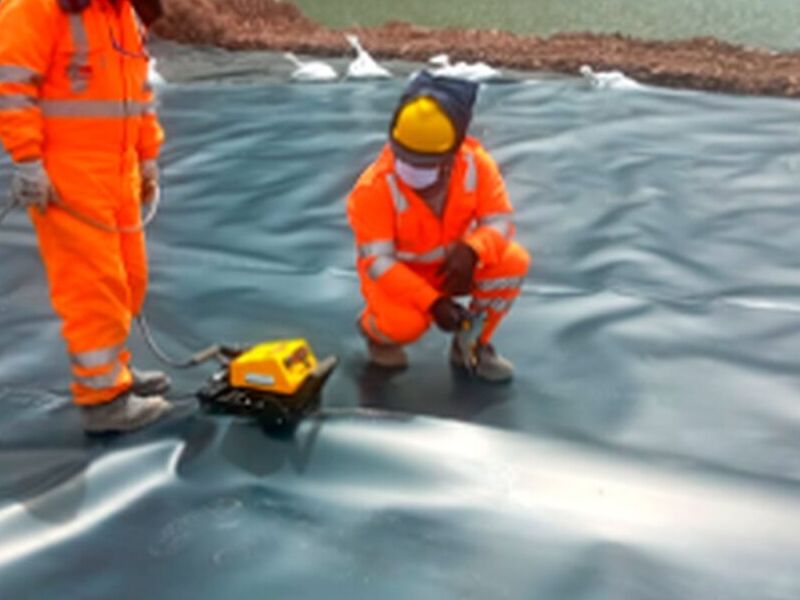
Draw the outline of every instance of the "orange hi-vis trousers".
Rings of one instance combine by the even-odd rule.
[[[147,278],[147,262],[143,232],[113,233],[102,231],[80,221],[56,206],[50,206],[43,214],[32,208],[30,212],[38,236],[40,250],[48,278],[53,307],[62,320],[62,332],[67,344],[73,375],[72,392],[75,403],[84,405],[106,402],[130,387],[132,380],[128,365],[130,356],[125,347],[132,316],[138,314],[144,301]],[[139,178],[135,161],[125,168],[115,156],[104,161],[95,156],[92,172],[78,174],[79,164],[60,164],[54,159],[46,165],[52,181],[64,203],[89,218],[117,228],[137,230],[141,223],[138,191],[134,184]]]
[[[510,242],[498,262],[489,267],[479,267],[475,272],[470,309],[475,312],[485,312],[486,319],[478,342],[485,344],[490,341],[502,319],[507,315],[515,299],[519,296],[524,278],[528,270],[530,259],[528,253],[517,242]],[[409,299],[403,300],[387,294],[377,285],[372,285],[366,295],[367,304],[360,318],[361,327],[375,341],[386,344],[409,344],[420,338],[432,324],[432,316]],[[437,285],[436,271],[432,268],[423,272],[417,271],[432,287]]]

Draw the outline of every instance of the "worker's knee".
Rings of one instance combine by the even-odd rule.
[[[394,343],[403,345],[413,343],[425,333],[430,324],[430,318],[424,313],[412,308],[404,307],[371,307],[367,309],[374,317],[374,325],[382,336]]]
[[[524,276],[528,271],[531,260],[530,256],[526,249],[516,242],[511,242],[506,249],[502,256],[497,269],[507,276]]]
[[[505,281],[508,278],[524,278],[528,271],[531,260],[527,251],[519,244],[512,242],[507,247],[501,256],[499,261],[490,265],[481,266],[475,273],[475,278],[476,282],[480,282],[484,280],[489,280],[500,279]],[[490,287],[485,289],[495,289]]]

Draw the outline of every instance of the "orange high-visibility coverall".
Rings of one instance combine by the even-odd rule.
[[[134,229],[141,224],[139,162],[157,157],[164,135],[155,116],[152,91],[147,84],[148,58],[145,52],[142,27],[129,1],[94,0],[82,13],[65,14],[54,0],[3,0],[0,4],[0,137],[14,161],[41,159],[61,201],[77,211],[112,228]],[[49,282],[53,307],[61,317],[73,373],[72,393],[76,404],[105,403],[130,387],[129,354],[125,348],[132,316],[139,312],[145,295],[147,268],[143,233],[109,233],[90,227],[52,205],[43,213],[30,209]]]
[[[486,312],[487,319],[479,341],[487,344],[519,293],[530,261],[527,251],[513,240],[513,208],[508,198],[502,177],[494,161],[477,140],[467,137],[457,153],[452,168],[443,217],[437,216],[419,195],[400,180],[394,172],[394,156],[388,145],[359,178],[348,200],[348,216],[355,235],[357,250],[357,266],[366,307],[360,318],[361,328],[378,343],[406,344],[415,341],[428,329],[432,320],[429,310],[433,302],[442,295],[437,270],[445,258],[447,246],[462,239],[477,252],[478,264],[474,276],[471,309]]]

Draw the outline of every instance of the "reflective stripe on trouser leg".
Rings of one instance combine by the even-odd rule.
[[[129,334],[133,298],[120,235],[97,230],[75,219],[55,206],[41,214],[34,210],[29,211],[37,232],[40,249],[48,279],[52,304],[62,321],[62,332],[71,356],[86,356],[104,349],[123,346]],[[49,163],[48,171],[64,202],[81,212],[107,223],[120,224],[120,207],[125,198],[130,196],[118,171],[93,171],[91,165],[69,163],[67,157],[59,156],[58,164]],[[76,382],[72,388],[74,401],[79,404],[93,404],[107,402],[131,386],[131,376],[126,365],[127,359],[122,353],[115,359],[122,367],[106,364],[90,366],[77,365],[74,371]],[[79,384],[83,377],[106,376],[88,381],[93,385]]]
[[[126,351],[122,351],[108,364],[89,368],[83,367],[76,363],[72,364],[73,379],[71,390],[77,404],[88,405],[105,402],[128,389],[132,383],[132,378],[128,365],[131,355]]]
[[[515,299],[520,295],[523,282],[529,266],[530,258],[524,248],[514,241],[508,245],[499,262],[492,266],[480,268],[475,274],[474,290],[471,306],[472,310],[485,312],[487,316],[479,341],[484,345],[489,342],[503,318],[507,315]]]
[[[378,328],[376,316],[372,313],[365,310],[362,314],[359,321],[363,331],[374,341],[380,344],[389,345],[395,345],[398,343],[386,335]]]
[[[500,312],[490,308],[480,309],[486,316],[479,340],[480,345],[489,343],[497,328],[503,319],[508,313],[508,311]],[[472,310],[477,312],[479,309],[475,305],[473,300]]]

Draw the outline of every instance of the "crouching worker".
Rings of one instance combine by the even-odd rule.
[[[141,230],[141,205],[154,199],[159,181],[156,160],[163,137],[153,109],[153,94],[147,83],[148,60],[141,25],[159,15],[159,0],[0,0],[0,138],[14,162],[11,189],[12,202],[27,208],[34,225],[49,282],[52,304],[60,317],[71,364],[73,400],[80,406],[85,430],[91,434],[134,430],[156,420],[172,406],[162,396],[170,384],[164,373],[134,371],[126,345],[132,317],[139,313],[145,296],[147,273],[144,235]]]
[[[519,293],[530,261],[527,251],[513,240],[513,210],[497,165],[477,140],[466,135],[477,93],[477,84],[433,75],[423,71],[410,82],[395,112],[389,130],[389,142],[360,177],[348,200],[348,215],[357,246],[357,268],[366,305],[358,324],[366,339],[370,362],[385,367],[405,367],[408,361],[403,346],[420,338],[433,322],[444,332],[456,332],[471,315],[484,314],[483,326],[475,352],[474,372],[481,378],[495,383],[511,379],[514,366],[499,354],[490,343],[493,335]],[[449,356],[454,365],[465,364],[455,337]],[[455,298],[471,294],[469,309]]]

